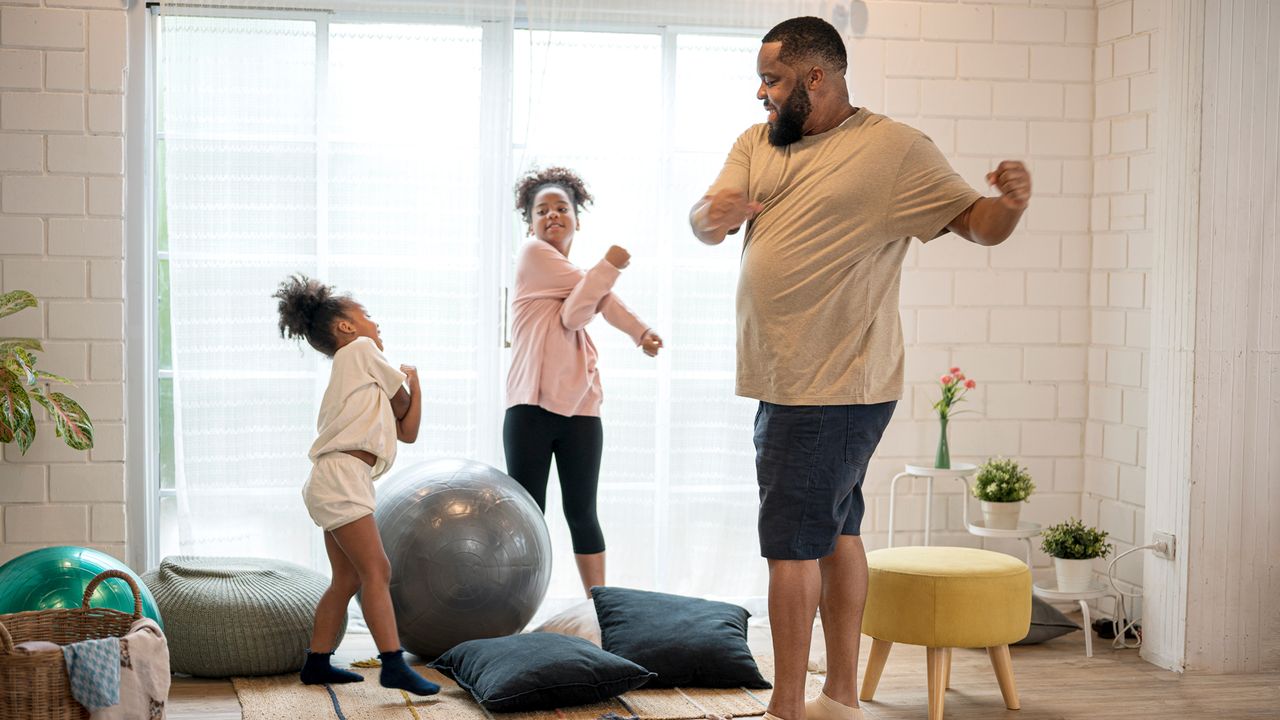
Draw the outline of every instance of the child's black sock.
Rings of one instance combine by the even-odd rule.
[[[305,684],[311,685],[320,684],[335,684],[357,682],[362,682],[364,678],[360,675],[354,672],[332,667],[331,662],[332,652],[326,653],[317,653],[307,650],[304,665],[301,671],[301,681]]]
[[[427,680],[409,667],[403,657],[403,650],[397,650],[379,653],[379,659],[382,664],[380,678],[381,686],[404,690],[419,695],[431,695],[439,692],[440,686]]]

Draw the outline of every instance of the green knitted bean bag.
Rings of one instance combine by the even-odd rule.
[[[300,670],[313,626],[315,609],[328,584],[327,577],[296,564],[271,559],[227,557],[173,556],[164,559],[159,568],[142,575],[165,619],[172,671],[202,677],[222,677],[278,674]],[[345,621],[337,639],[345,633]]]

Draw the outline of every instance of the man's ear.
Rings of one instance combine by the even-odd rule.
[[[819,66],[813,66],[810,70],[807,76],[807,84],[810,91],[816,90],[825,77],[825,71]]]

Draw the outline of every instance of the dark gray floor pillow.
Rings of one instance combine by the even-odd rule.
[[[732,604],[676,595],[613,587],[594,587],[592,593],[600,626],[603,649],[632,661],[658,674],[646,687],[738,687],[765,689],[772,687],[761,675],[747,643],[747,621],[750,615],[744,608]]]
[[[1028,645],[1041,643],[1060,636],[1080,629],[1080,627],[1047,602],[1039,597],[1032,597],[1032,617],[1029,631],[1027,636],[1013,644],[1018,645]]]
[[[494,712],[507,712],[545,710],[601,702],[644,685],[655,675],[639,665],[605,651],[584,639],[554,633],[532,632],[505,637],[467,641],[452,648],[428,665],[455,681],[470,693],[485,708]]]

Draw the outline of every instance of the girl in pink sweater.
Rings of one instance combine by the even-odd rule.
[[[656,356],[663,344],[661,338],[609,291],[631,258],[625,249],[612,245],[603,259],[585,272],[567,260],[581,209],[593,200],[579,177],[565,168],[551,168],[526,175],[516,187],[516,207],[528,224],[528,234],[534,236],[520,248],[513,303],[513,357],[508,379],[507,406],[503,432],[508,474],[528,490],[545,513],[545,498],[551,459],[555,457],[561,484],[564,509],[583,586],[590,598],[590,588],[605,582],[605,544],[597,517],[596,500],[603,440],[600,409],[603,398],[597,366],[597,351],[585,328],[597,313],[630,337],[648,356]]]

